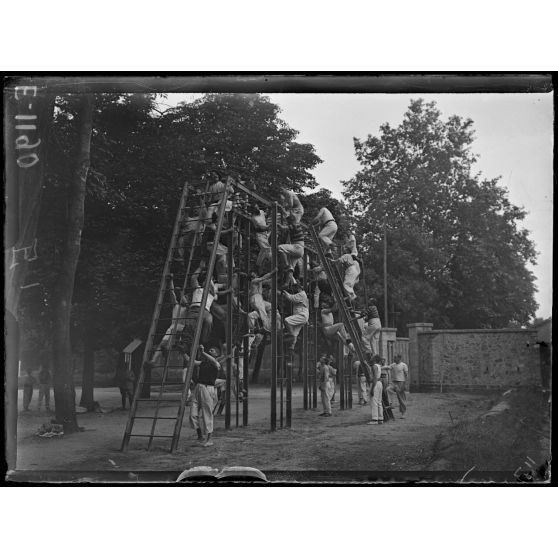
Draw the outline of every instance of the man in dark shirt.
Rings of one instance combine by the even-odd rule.
[[[294,272],[295,268],[299,268],[304,252],[304,233],[301,225],[295,219],[291,214],[287,219],[287,226],[279,225],[281,229],[288,230],[289,242],[278,245],[278,254],[283,268],[286,272],[284,282],[284,286],[288,286],[294,282]]]
[[[213,431],[213,410],[215,399],[215,383],[221,366],[217,360],[219,350],[215,347],[211,347],[208,353],[205,352],[203,345],[200,345],[198,355],[201,360],[196,360],[192,379],[194,386],[192,391],[190,413],[190,424],[196,430],[198,437],[198,441],[205,447],[212,446],[211,436]]]

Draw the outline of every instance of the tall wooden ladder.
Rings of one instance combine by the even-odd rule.
[[[362,338],[360,333],[351,314],[351,309],[345,299],[346,294],[343,288],[343,281],[339,271],[332,261],[325,256],[322,244],[314,227],[310,226],[309,228],[315,251],[318,255],[322,267],[326,274],[329,283],[332,289],[332,293],[336,302],[342,321],[349,336],[355,348],[355,351],[362,365],[369,368],[362,345]]]
[[[132,438],[147,441],[147,450],[151,450],[155,441],[170,441],[170,452],[175,451],[179,441],[196,355],[199,347],[203,322],[203,310],[206,306],[225,217],[228,198],[228,187],[219,201],[214,241],[207,264],[203,270],[206,274],[199,313],[196,320],[194,340],[189,348],[177,343],[180,333],[177,326],[177,319],[169,319],[169,307],[171,312],[174,304],[166,302],[169,291],[169,279],[172,269],[174,282],[183,288],[177,299],[193,291],[192,276],[199,271],[203,226],[201,231],[189,234],[190,244],[181,246],[179,240],[183,233],[183,226],[197,213],[200,220],[207,195],[202,189],[194,189],[185,184],[182,194],[165,263],[143,357],[143,362],[137,383],[121,447],[122,451],[127,450]],[[152,357],[158,352],[163,355],[162,364],[152,363]],[[191,356],[184,374],[184,350]],[[165,351],[161,353],[159,345],[163,337],[167,338]]]

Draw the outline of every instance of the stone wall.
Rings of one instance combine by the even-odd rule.
[[[504,329],[501,330],[424,330],[416,334],[416,350],[418,374],[414,374],[416,385],[422,389],[429,388],[459,387],[464,388],[493,388],[540,385],[540,357],[536,329]]]

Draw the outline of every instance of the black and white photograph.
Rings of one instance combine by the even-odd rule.
[[[197,74],[179,75],[29,74],[4,77],[5,253],[5,403],[7,482],[173,483],[225,482],[325,484],[470,483],[546,484],[551,481],[554,82],[549,74]]]

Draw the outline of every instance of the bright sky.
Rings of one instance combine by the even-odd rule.
[[[275,94],[267,95],[282,109],[281,118],[300,133],[297,141],[312,143],[324,162],[313,171],[320,186],[332,190],[337,197],[341,197],[341,181],[351,178],[359,168],[354,154],[353,137],[363,139],[369,134],[378,135],[380,124],[387,122],[396,127],[401,121],[411,99],[421,97],[428,101],[435,100],[444,119],[454,114],[473,120],[476,134],[473,150],[478,156],[477,168],[487,179],[502,175],[502,182],[509,190],[510,200],[529,212],[522,226],[529,231],[539,253],[537,265],[532,269],[537,279],[538,316],[549,317],[552,311],[552,240],[553,170],[552,161],[553,139],[553,112],[552,93],[544,94]],[[194,95],[172,94],[165,101],[169,104],[191,100]]]

